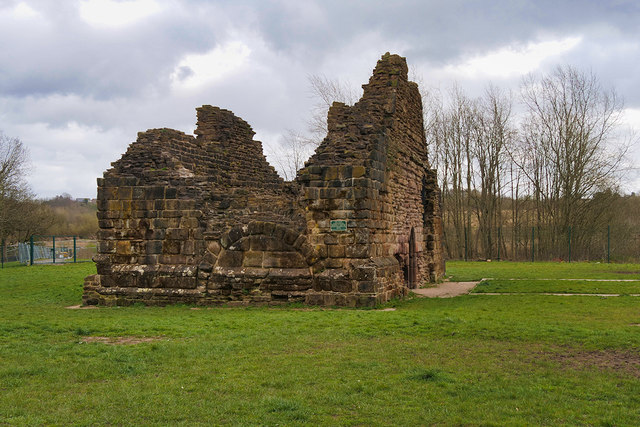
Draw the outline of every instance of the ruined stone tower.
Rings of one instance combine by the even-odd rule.
[[[406,59],[386,53],[379,61],[361,99],[353,107],[335,102],[328,114],[328,135],[293,182],[284,182],[268,164],[250,126],[229,111],[209,106],[198,108],[197,138],[171,129],[156,129],[141,133],[128,150],[98,181],[99,237],[96,275],[87,277],[83,299],[85,304],[127,304],[139,301],[151,304],[182,302],[202,304],[229,303],[251,304],[296,301],[324,305],[371,306],[405,294],[410,289],[444,275],[439,197],[435,172],[429,168],[423,127],[421,98],[416,84],[408,81]]]

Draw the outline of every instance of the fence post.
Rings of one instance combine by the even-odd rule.
[[[34,242],[33,235],[31,235],[30,238],[30,248],[29,252],[30,256],[30,265],[33,265],[34,261]]]
[[[73,262],[75,263],[77,262],[76,253],[76,236],[73,236]]]
[[[5,257],[4,253],[5,247],[5,241],[6,240],[2,239],[1,244],[1,254],[0,256],[2,268],[4,268],[4,261]]]
[[[56,262],[55,258],[55,236],[56,235],[52,236],[52,262],[54,263]]]
[[[572,249],[571,243],[572,229],[570,225],[568,228],[568,241],[569,247],[568,262],[571,263]]]
[[[607,263],[610,263],[610,225],[608,225],[607,228]]]
[[[535,257],[534,259],[535,247],[535,227],[532,227],[531,247],[531,261],[533,264]]]
[[[500,255],[501,237],[501,227],[498,227],[497,234],[497,261],[500,261]]]

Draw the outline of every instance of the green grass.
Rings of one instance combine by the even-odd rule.
[[[17,261],[13,261],[11,262],[4,262],[1,267],[0,270],[5,268],[22,267],[23,265],[23,264]]]
[[[574,293],[597,294],[640,294],[640,280],[634,281],[597,281],[581,280],[577,279],[573,280],[532,279],[512,280],[502,279],[494,280],[484,280],[475,287],[473,293]]]
[[[396,311],[277,308],[218,308],[193,310],[190,306],[105,308],[93,310],[68,310],[63,307],[80,303],[83,276],[95,272],[93,264],[0,269],[0,424],[17,425],[63,424],[82,425],[213,425],[226,424],[261,425],[422,425],[426,424],[469,425],[556,425],[560,424],[635,425],[640,417],[640,354],[640,298],[559,297],[538,295],[468,296],[446,299],[413,299],[394,303]],[[455,278],[504,277],[519,273],[548,277],[552,264],[540,269],[530,264],[484,263],[449,263],[449,271]],[[559,276],[592,274],[614,278],[634,278],[614,271],[640,271],[640,265],[618,266],[563,264]],[[88,342],[88,337],[156,337],[154,341],[128,345]]]
[[[453,261],[447,263],[447,275],[451,276],[451,280],[462,281],[473,281],[485,278],[502,279],[620,279],[631,279],[640,280],[640,264],[615,264],[580,262],[568,263],[546,262],[525,263],[505,262],[475,262]]]

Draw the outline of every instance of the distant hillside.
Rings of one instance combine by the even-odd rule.
[[[54,217],[54,222],[49,228],[47,234],[56,235],[73,235],[85,238],[95,238],[98,227],[98,223],[96,214],[97,208],[95,200],[83,199],[74,199],[68,194],[64,194],[42,202],[49,207]]]

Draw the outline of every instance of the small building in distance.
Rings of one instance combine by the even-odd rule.
[[[328,113],[328,134],[293,182],[285,182],[267,162],[250,126],[231,112],[213,106],[198,107],[196,137],[171,129],[155,129],[140,133],[124,155],[98,181],[98,254],[94,257],[98,273],[85,279],[83,302],[89,305],[125,305],[137,302],[158,305],[174,303],[217,304],[257,304],[299,301],[312,305],[345,306],[371,306],[408,294],[408,290],[439,278],[444,274],[440,196],[435,171],[429,168],[424,130],[421,97],[416,83],[408,81],[406,59],[387,53],[379,60],[360,100],[352,106],[334,102]]]

